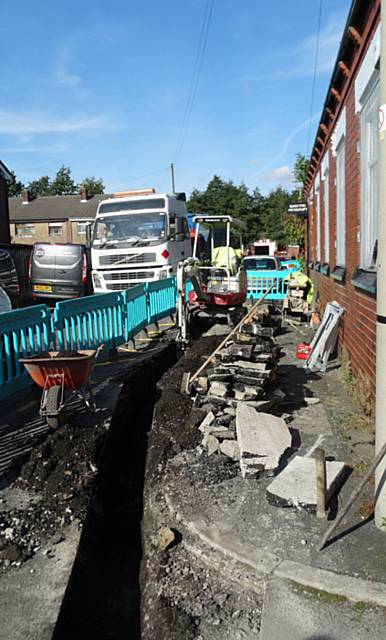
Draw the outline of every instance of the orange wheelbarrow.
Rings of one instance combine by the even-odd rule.
[[[87,409],[93,412],[97,411],[89,380],[97,357],[102,347],[95,350],[81,350],[71,353],[52,351],[43,354],[19,359],[24,366],[34,382],[43,389],[39,414],[45,418],[49,427],[56,430],[64,421],[66,407],[72,396],[76,395],[82,399]]]

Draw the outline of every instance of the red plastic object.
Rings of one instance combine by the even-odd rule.
[[[97,352],[94,350],[78,350],[79,357],[55,357],[59,352],[51,352],[41,357],[22,358],[20,361],[24,366],[35,383],[42,388],[48,388],[60,384],[64,375],[64,388],[70,390],[76,390],[85,385],[92,370],[94,357]]]
[[[298,343],[296,347],[296,352],[295,354],[297,359],[299,359],[306,360],[311,352],[311,347],[309,344],[305,343]]]

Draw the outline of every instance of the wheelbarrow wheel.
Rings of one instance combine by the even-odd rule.
[[[50,429],[55,430],[59,428],[63,421],[63,415],[59,412],[61,400],[62,390],[61,386],[55,385],[48,389],[46,401],[46,408],[47,414],[52,413],[57,415],[46,415],[46,420],[48,425]]]

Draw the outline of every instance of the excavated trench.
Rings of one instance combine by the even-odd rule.
[[[141,536],[141,523],[143,511],[143,491],[148,432],[151,428],[154,407],[157,397],[157,383],[164,373],[177,361],[177,351],[174,343],[170,343],[155,356],[130,374],[123,387],[113,417],[102,455],[98,476],[83,529],[74,565],[53,636],[53,640],[66,640],[73,638],[113,639],[117,640],[129,637],[133,640],[141,638],[139,573],[142,553]]]

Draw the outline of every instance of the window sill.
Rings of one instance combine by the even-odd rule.
[[[320,272],[321,268],[321,264],[318,260],[315,264],[315,270],[319,272]]]
[[[345,267],[339,266],[335,266],[331,273],[331,277],[338,282],[342,284],[344,284],[345,283],[346,269]]]
[[[358,267],[354,271],[352,277],[351,282],[354,287],[363,291],[373,296],[377,295],[376,294],[376,284],[377,276],[376,272],[372,271],[366,271]]]
[[[326,276],[329,276],[329,264],[326,262],[321,265],[320,270],[321,273]]]
[[[308,267],[309,269],[313,269],[314,267],[314,262],[312,261],[308,261]]]

